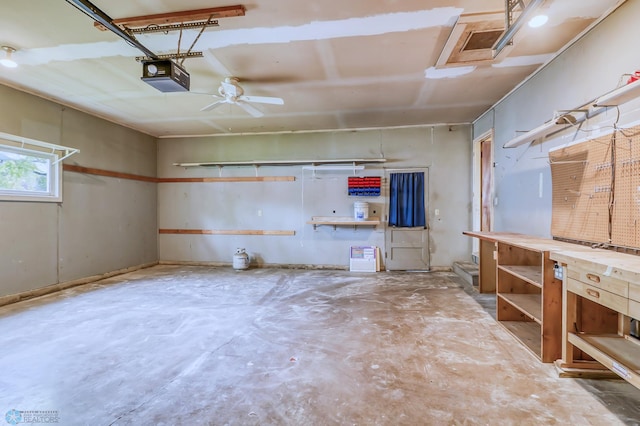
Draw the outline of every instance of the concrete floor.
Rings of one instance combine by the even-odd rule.
[[[470,425],[482,424],[519,425],[563,424],[578,425],[637,424],[640,418],[640,391],[622,381],[595,381],[559,378],[553,366],[539,362],[489,315],[487,297],[475,294],[451,273],[393,273],[359,274],[340,271],[258,269],[243,271],[218,268],[161,265],[44,297],[0,308],[0,415],[12,410],[54,412],[62,425]]]

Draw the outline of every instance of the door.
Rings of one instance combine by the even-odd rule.
[[[473,229],[489,233],[493,228],[493,159],[492,149],[493,133],[490,131],[474,141],[474,188]],[[496,292],[496,282],[495,243],[490,240],[473,238],[473,252],[478,259],[479,267],[479,292],[484,293]]]
[[[424,211],[425,225],[412,227],[394,226],[389,226],[389,207],[386,219],[387,223],[385,234],[385,270],[429,270],[430,266],[428,222],[426,222],[428,208],[428,168],[392,170],[385,171],[385,186],[391,200],[393,190],[390,185],[392,173],[420,173],[423,175],[422,204]]]
[[[492,198],[493,178],[492,142],[492,139],[486,139],[481,142],[480,156],[481,155],[480,167],[481,177],[481,197],[481,207],[480,230],[488,232],[492,230],[492,216],[493,202]]]

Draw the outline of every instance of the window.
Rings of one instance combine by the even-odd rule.
[[[62,161],[70,156],[80,152],[76,149],[0,132],[0,200],[25,201],[37,201],[58,202],[62,201],[61,187],[62,171]]]
[[[61,202],[60,179],[60,174],[61,163],[57,154],[18,147],[9,146],[0,143],[0,200],[46,201]]]

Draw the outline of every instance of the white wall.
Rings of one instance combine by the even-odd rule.
[[[56,284],[157,261],[156,184],[70,172],[63,172],[63,203],[12,202],[0,201],[0,296],[14,294]],[[81,149],[80,153],[65,160],[65,164],[77,164],[81,166],[155,177],[156,171],[156,144],[153,138],[83,113],[4,86],[0,86],[0,131],[16,135]]]
[[[501,148],[504,144],[519,134],[518,130],[530,130],[551,119],[555,111],[573,109],[586,104],[601,95],[614,89],[627,80],[625,73],[631,73],[640,68],[640,60],[637,54],[637,41],[640,36],[640,27],[636,22],[640,12],[640,1],[627,1],[614,13],[542,69],[528,81],[473,123],[473,135],[481,135],[493,127],[495,131],[494,156],[496,164],[495,175],[495,195],[498,199],[494,217],[495,231],[514,232],[549,237],[551,224],[551,178],[548,154],[550,149],[589,138],[601,133],[612,133],[613,123],[619,118],[618,125],[625,126],[640,120],[640,102],[634,101],[613,109],[591,110],[591,117],[580,126],[551,136],[544,141],[515,148]]]
[[[320,226],[314,231],[313,226],[305,223],[313,216],[353,216],[353,201],[369,201],[370,215],[383,216],[387,213],[387,194],[377,197],[348,197],[347,192],[347,177],[354,172],[304,172],[300,166],[259,167],[259,176],[295,176],[294,182],[214,183],[160,183],[158,191],[158,228],[180,229],[249,230],[295,230],[295,236],[183,235],[165,234],[159,236],[159,256],[161,261],[230,263],[236,248],[244,247],[259,264],[348,266],[348,249],[352,245],[377,245],[384,249],[384,226],[334,229],[329,226]],[[429,167],[429,218],[431,229],[431,267],[450,267],[453,261],[466,258],[471,243],[461,233],[470,227],[470,126],[431,126],[426,127],[359,131],[169,139],[159,140],[158,171],[159,178],[220,176],[217,168],[182,168],[171,165],[177,162],[358,158],[386,158],[385,168]],[[256,176],[254,168],[224,167],[222,176]],[[358,176],[385,176],[382,166],[368,165]],[[434,209],[440,210],[440,216],[434,217]]]

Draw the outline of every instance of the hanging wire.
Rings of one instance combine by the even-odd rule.
[[[183,27],[184,23],[181,23],[180,29],[179,32],[179,37],[177,49],[177,54],[179,57],[180,53],[180,49],[183,32]],[[184,59],[183,60],[184,62]]]
[[[180,63],[181,67],[182,66],[186,58],[190,53],[192,49],[195,45],[206,28],[212,21],[213,16],[213,13],[203,25],[198,34],[189,48],[185,55],[182,59]]]
[[[609,196],[608,211],[608,241],[610,244],[613,240],[613,221],[615,201],[615,195],[616,173],[615,167],[616,165],[616,132],[613,132],[611,136],[610,152],[611,170],[611,180]]]

